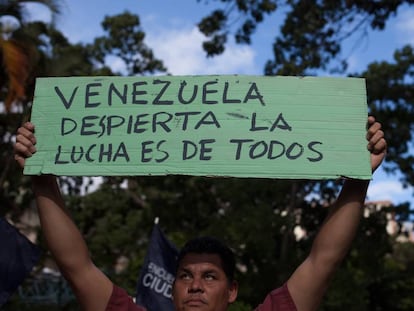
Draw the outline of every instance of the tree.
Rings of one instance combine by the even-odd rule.
[[[5,202],[9,202],[5,211],[16,210],[13,202],[18,194],[10,181],[19,169],[14,165],[12,146],[13,135],[25,117],[27,118],[34,94],[35,82],[36,77],[53,76],[111,75],[115,74],[104,63],[105,58],[111,55],[115,55],[122,58],[128,65],[129,74],[145,74],[164,71],[163,63],[154,57],[152,51],[144,43],[144,34],[139,25],[138,17],[128,13],[124,14],[106,19],[102,26],[109,32],[107,37],[97,38],[94,44],[71,44],[63,34],[51,25],[47,25],[42,22],[33,22],[24,24],[13,31],[11,35],[26,48],[21,51],[25,57],[17,57],[13,63],[18,69],[25,68],[20,80],[10,77],[8,68],[13,66],[3,67],[0,73],[1,81],[13,80],[22,94],[20,102],[23,109],[16,113],[0,114],[2,152],[0,160],[2,170],[0,176],[0,196],[4,198]],[[5,85],[1,88],[0,101],[6,97],[11,100],[17,96],[15,92]],[[75,191],[79,191],[82,181],[81,177],[62,181]],[[11,1],[10,7],[16,9],[22,9],[18,3]],[[30,55],[30,66],[21,66],[22,61],[29,61]],[[13,172],[8,171],[12,168]]]
[[[1,146],[0,165],[2,169],[0,173],[0,200],[2,204],[2,216],[6,214],[16,221],[25,209],[30,206],[32,198],[30,183],[30,178],[22,177],[20,170],[14,162],[13,157],[13,138],[17,128],[27,116],[32,101],[36,78],[46,76],[109,75],[114,75],[111,69],[100,61],[116,50],[119,57],[124,57],[123,53],[129,54],[124,59],[130,62],[130,74],[146,74],[164,70],[161,62],[153,56],[152,51],[144,44],[144,34],[139,27],[139,18],[126,13],[126,22],[121,16],[107,19],[105,28],[122,32],[108,35],[118,36],[114,44],[110,37],[103,37],[96,40],[101,43],[106,40],[104,49],[93,50],[92,45],[71,44],[64,35],[52,26],[39,22],[28,23],[20,27],[13,32],[13,36],[22,40],[22,45],[31,47],[30,70],[25,71],[24,84],[22,80],[16,82],[24,94],[24,98],[21,102],[23,109],[5,113],[0,111],[0,142]],[[79,199],[75,194],[79,194],[83,179],[79,178],[62,178],[61,183],[74,197],[68,197],[68,205]],[[115,255],[112,259],[116,259],[116,255],[123,253],[122,246],[118,251],[114,250],[119,246],[118,241],[125,242],[125,237],[131,238],[129,232],[113,230],[113,242],[107,245],[106,250],[110,250],[110,254]],[[112,222],[104,223],[100,226],[94,222],[92,230],[104,233],[97,239],[104,242],[107,238],[108,228]],[[2,82],[8,80],[10,71],[2,70]],[[136,224],[136,218],[131,214],[127,214],[127,222]],[[124,26],[133,31],[138,31],[137,35],[121,31]],[[79,214],[79,220],[82,225],[82,219],[88,219],[88,214]],[[3,93],[6,97],[10,89],[2,85]],[[96,208],[88,210],[94,218],[98,218],[95,214]],[[112,195],[112,199],[117,200],[116,193],[108,191],[108,195]],[[105,260],[99,261],[104,269],[113,265],[105,265]],[[127,49],[117,47],[125,43],[129,44]],[[84,231],[88,232],[90,224],[85,224]],[[127,202],[129,197],[124,197],[125,201],[120,198],[120,203]],[[110,221],[122,221],[117,216]],[[93,248],[100,248],[92,243]],[[135,54],[139,58],[132,58]],[[135,283],[135,279],[129,284]],[[98,196],[101,192],[94,194]]]
[[[25,55],[30,55],[30,60],[31,64],[27,67],[24,85],[15,80],[23,94],[19,101],[15,100],[12,101],[16,109],[8,112],[0,114],[0,141],[1,147],[0,162],[1,166],[0,175],[0,199],[5,203],[3,213],[12,212],[13,217],[18,217],[23,210],[17,207],[27,200],[27,188],[17,186],[21,184],[20,175],[20,170],[14,162],[13,155],[13,139],[17,129],[28,116],[33,97],[36,77],[55,75],[69,75],[92,74],[92,63],[88,60],[86,50],[79,46],[70,46],[66,39],[57,31],[51,27],[47,27],[44,23],[38,22],[34,22],[26,24],[24,28],[20,28],[14,32],[14,36],[21,39],[25,46],[31,49],[25,48]],[[16,95],[14,91],[9,92],[9,87],[3,88],[5,101],[12,98]],[[19,67],[25,67],[17,63],[13,63]],[[7,71],[3,71],[3,75],[7,75]]]
[[[97,65],[104,66],[108,57],[113,56],[121,59],[125,65],[125,72],[117,72],[118,75],[124,75],[151,74],[165,72],[166,70],[161,61],[155,58],[151,49],[144,43],[145,35],[140,25],[140,21],[138,16],[125,11],[124,13],[114,16],[106,16],[102,23],[102,26],[106,33],[105,36],[95,38],[94,43],[88,46],[90,52],[97,64]]]
[[[219,7],[202,19],[198,25],[199,30],[209,38],[202,44],[208,56],[218,55],[224,51],[229,36],[233,35],[236,43],[249,44],[257,26],[264,20],[266,16],[281,11],[286,14],[280,28],[280,33],[275,33],[275,40],[273,46],[274,60],[269,60],[264,71],[269,75],[301,75],[310,74],[312,70],[328,69],[331,62],[336,60],[340,65],[338,69],[343,71],[346,67],[346,60],[341,58],[340,54],[343,41],[351,36],[360,35],[364,36],[369,29],[378,30],[384,29],[389,18],[394,15],[401,6],[414,4],[413,0],[387,1],[380,2],[372,0],[368,1],[346,0],[335,1],[331,0],[313,1],[302,0],[292,1],[264,0],[241,1],[231,0],[221,0]],[[219,2],[212,0],[208,2]]]
[[[224,52],[228,37],[232,30],[232,25],[237,24],[236,30],[234,32],[235,41],[238,43],[245,43],[250,44],[252,36],[258,24],[264,20],[266,14],[270,14],[276,11],[278,7],[278,1],[272,0],[246,1],[222,0],[224,8],[216,9],[207,16],[202,19],[198,25],[200,31],[210,39],[203,42],[203,47],[209,57],[220,54]]]
[[[368,30],[384,30],[390,17],[395,16],[400,8],[414,4],[414,0],[386,1],[333,1],[329,0],[317,1],[288,1],[266,0],[246,1],[224,0],[219,7],[200,21],[199,28],[209,39],[203,44],[208,57],[223,53],[229,35],[234,35],[236,43],[249,44],[256,28],[267,15],[280,11],[286,12],[284,19],[281,23],[280,33],[276,33],[273,48],[274,59],[267,61],[264,72],[268,75],[311,75],[320,72],[333,71],[346,75],[347,59],[341,53],[343,42],[351,37],[368,36]],[[366,71],[352,75],[366,77],[370,109],[384,123],[390,145],[390,154],[387,158],[389,172],[400,171],[404,177],[402,182],[413,185],[413,159],[408,148],[412,141],[413,125],[412,110],[412,47],[408,46],[395,52],[395,64],[373,62]]]
[[[388,150],[386,170],[390,172],[394,172],[398,169],[402,174],[402,183],[405,185],[414,185],[414,157],[410,149],[412,145],[414,129],[414,56],[413,47],[406,46],[394,52],[394,63],[382,62],[374,62],[368,65],[367,70],[357,75],[366,78],[367,86],[368,101],[371,112],[384,122],[383,123],[389,146]]]
[[[70,190],[65,199],[87,240],[96,263],[133,294],[154,218],[160,216],[161,226],[171,240],[179,247],[190,237],[207,234],[221,237],[234,249],[237,256],[238,278],[241,282],[239,304],[234,306],[234,310],[248,310],[262,299],[268,289],[281,284],[308,252],[313,238],[327,211],[326,206],[332,202],[339,184],[332,181],[321,182],[219,178],[208,178],[185,176],[167,176],[163,177],[137,177],[129,178],[107,177],[96,191],[85,196],[80,193],[81,178],[61,179],[62,183]],[[317,69],[332,69],[330,62],[342,63],[340,57],[340,41],[354,32],[342,33],[345,21],[351,21],[357,31],[368,27],[384,27],[387,19],[404,3],[411,5],[412,1],[394,1],[385,3],[376,1],[288,1],[285,8],[289,9],[284,29],[279,39],[278,58],[268,63],[268,74],[308,74]],[[87,45],[73,45],[60,33],[51,27],[43,28],[38,24],[30,28],[36,38],[38,57],[35,63],[35,76],[66,75],[124,74],[129,75],[163,72],[164,68],[144,43],[145,37],[137,16],[126,13],[104,19],[103,26],[105,34]],[[353,310],[388,310],[400,291],[409,292],[412,288],[412,264],[404,254],[410,252],[394,247],[385,230],[385,213],[379,213],[364,220],[354,248],[334,282],[322,310],[343,310],[344,305]],[[395,63],[374,63],[363,73],[355,73],[367,77],[370,109],[383,120],[393,118],[389,125],[391,132],[389,170],[400,168],[412,173],[412,159],[407,148],[412,134],[412,51],[409,47],[396,52]],[[239,1],[223,0],[228,10],[214,13],[214,19],[202,21],[200,27],[213,38],[213,44],[205,46],[212,54],[225,48],[227,37],[232,32],[230,14],[240,13],[241,21],[246,21],[235,34],[238,42],[248,44],[257,24],[281,7],[282,1]],[[30,193],[24,185],[25,180],[15,171],[4,176],[9,186],[0,195],[15,209],[28,203]],[[2,137],[6,152],[0,160],[11,160],[11,137],[15,131],[10,128],[10,114],[5,119]],[[107,64],[108,57],[119,57],[125,64],[125,70],[114,73]],[[113,269],[115,259],[126,256],[131,264],[119,275]],[[394,305],[396,310],[408,310],[413,300],[407,298]],[[296,240],[293,229],[300,225],[307,233],[305,238]],[[311,192],[319,194],[312,202],[306,199]],[[309,23],[304,26],[301,21],[304,17]],[[382,295],[380,300],[375,297],[378,292]]]
[[[47,45],[44,39],[48,26],[42,22],[28,22],[26,18],[25,3],[32,2],[45,5],[54,16],[59,13],[58,1],[1,1],[0,6],[0,57],[1,61],[0,70],[0,100],[1,106],[8,114],[0,113],[0,142],[1,146],[0,161],[1,166],[0,179],[0,196],[5,204],[5,211],[11,210],[14,200],[22,200],[21,196],[22,192],[18,191],[18,186],[14,187],[16,181],[12,156],[12,146],[13,134],[22,121],[32,99],[35,72],[42,54],[42,48]],[[11,113],[13,105],[16,112]]]
[[[341,53],[343,42],[353,36],[367,36],[368,29],[381,30],[385,28],[388,20],[404,5],[412,5],[414,1],[391,1],[385,2],[367,1],[237,1],[221,1],[225,8],[216,9],[199,23],[199,28],[208,38],[203,46],[208,56],[213,56],[223,52],[229,36],[234,35],[236,43],[249,44],[255,29],[263,20],[266,15],[282,10],[287,12],[281,24],[280,34],[276,34],[273,46],[274,58],[266,63],[265,75],[312,75],[318,72],[332,72],[346,74],[347,60]],[[413,117],[413,70],[412,47],[406,46],[396,51],[393,63],[375,62],[369,65],[366,71],[351,75],[366,78],[370,112],[377,116],[384,126],[389,145],[389,155],[385,166],[388,172],[401,171],[403,185],[414,184],[413,175],[414,171],[412,151]],[[342,310],[346,308],[354,310],[380,309],[385,310],[408,310],[413,302],[409,299],[402,304],[395,304],[395,291],[379,282],[385,281],[387,275],[393,275],[386,284],[393,283],[399,277],[405,280],[397,285],[404,291],[411,286],[400,270],[392,268],[386,258],[393,252],[388,248],[393,242],[385,238],[384,225],[385,215],[381,213],[369,222],[371,229],[366,229],[367,235],[358,236],[357,241],[364,240],[369,253],[364,252],[364,247],[357,245],[357,254],[345,263],[345,273],[340,275],[327,297],[326,310]],[[305,208],[300,213],[304,227],[308,230],[321,220],[318,214]],[[393,208],[399,219],[412,219],[409,204]],[[387,263],[366,267],[366,263],[372,263],[375,258],[383,258]],[[380,302],[374,298],[374,293],[382,293]],[[321,190],[332,191],[324,186],[313,185]],[[385,276],[378,281],[378,271]],[[370,237],[383,241],[380,245]],[[356,294],[354,288],[362,289]],[[369,268],[378,267],[375,272]]]
[[[46,0],[28,1],[22,0],[18,1],[14,0],[0,2],[0,17],[2,17],[2,22],[0,22],[0,59],[2,59],[2,64],[0,72],[1,81],[0,86],[0,101],[5,93],[4,106],[7,112],[9,111],[13,102],[17,100],[25,100],[26,94],[25,86],[30,75],[31,67],[34,63],[36,59],[36,47],[33,43],[38,39],[31,36],[30,26],[25,19],[25,9],[24,4],[28,2],[33,2],[43,4],[51,11],[53,16],[59,13],[58,1]],[[12,18],[13,22],[7,22],[6,17]]]

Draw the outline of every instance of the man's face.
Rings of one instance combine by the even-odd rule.
[[[201,254],[189,253],[182,259],[178,268],[173,290],[173,299],[176,311],[200,310],[205,311],[223,311],[227,309],[228,304],[234,302],[237,296],[237,289],[238,287],[236,282],[230,284],[222,268],[222,264],[219,255],[213,254]]]

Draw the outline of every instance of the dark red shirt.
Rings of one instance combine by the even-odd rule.
[[[297,311],[296,307],[290,294],[287,287],[286,283],[281,287],[277,288],[268,294],[262,304],[259,305],[254,311]]]
[[[121,288],[115,285],[113,287],[113,291],[107,306],[106,311],[146,311],[146,309],[142,307],[135,304],[131,298],[124,289]]]
[[[286,283],[283,286],[274,290],[268,294],[262,304],[259,305],[254,311],[297,311],[297,310],[289,292]],[[126,291],[119,287],[114,285],[113,291],[107,306],[106,311],[146,311],[146,309],[142,307],[135,304],[132,299],[128,295]]]

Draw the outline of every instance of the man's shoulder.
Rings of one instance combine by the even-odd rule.
[[[125,290],[115,285],[114,284],[112,293],[107,305],[106,311],[146,311],[146,309],[141,306],[135,304],[133,300],[128,294]]]
[[[292,298],[290,294],[286,283],[280,287],[275,289],[267,295],[263,303],[258,306],[254,311],[297,311],[297,309]]]

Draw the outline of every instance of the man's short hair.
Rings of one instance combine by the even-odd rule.
[[[199,237],[189,240],[183,247],[180,251],[177,260],[177,268],[181,261],[186,255],[190,253],[201,254],[215,254],[219,256],[221,260],[223,270],[229,282],[232,282],[234,279],[235,265],[235,260],[233,251],[227,246],[218,239],[211,237],[206,236],[202,237]]]

